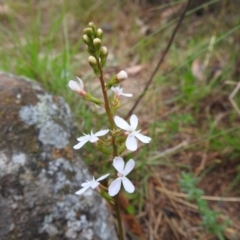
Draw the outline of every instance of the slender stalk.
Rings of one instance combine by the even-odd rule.
[[[119,198],[118,194],[114,197],[115,201],[115,205],[114,205],[115,207],[116,215],[118,223],[118,227],[119,229],[118,228],[119,238],[120,240],[124,240],[124,234],[123,230],[121,217],[120,210]]]
[[[114,122],[110,107],[107,95],[107,91],[106,90],[104,81],[102,68],[98,60],[97,60],[99,71],[100,69],[100,77],[99,77],[101,85],[103,95],[104,99],[105,108],[108,118],[110,126],[110,129],[113,129],[114,127]],[[115,138],[116,137],[112,136],[113,153],[113,157],[114,157],[118,156],[117,145],[116,147]]]
[[[110,126],[110,130],[114,128],[114,122],[112,113],[110,107],[105,86],[102,68],[100,64],[99,60],[97,60],[99,71],[100,69],[100,77],[99,77],[101,84],[102,91],[104,99],[105,108],[108,118]],[[115,199],[115,203],[114,205],[116,213],[116,216],[118,224],[118,230],[119,240],[124,240],[124,234],[122,224],[120,209],[119,199],[118,194],[113,198]],[[117,146],[115,142],[115,136],[112,135],[113,154],[113,158],[117,156],[118,156],[118,150]]]

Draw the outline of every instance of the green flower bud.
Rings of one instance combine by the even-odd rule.
[[[118,82],[116,78],[116,76],[114,76],[106,83],[105,87],[107,87],[105,88],[109,90],[111,87],[117,84],[118,84]]]
[[[95,104],[100,106],[101,104],[102,106],[102,101],[100,99],[93,97],[88,91],[85,96],[83,98],[88,101],[95,103]]]
[[[120,155],[123,153],[126,148],[125,143],[121,144],[119,148],[118,153]]]
[[[89,36],[89,37],[93,35],[93,31],[92,28],[84,28],[83,33]]]
[[[89,56],[88,59],[89,64],[92,65],[97,65],[97,59],[93,56]]]
[[[107,48],[108,47],[102,46],[100,50],[101,57],[102,56],[107,56],[108,55],[108,51]]]
[[[100,48],[100,52],[101,66],[104,67],[106,63],[107,59],[108,53],[107,47],[104,46]]]
[[[95,36],[96,32],[96,27],[94,23],[93,22],[89,22],[88,26],[93,30],[93,33]]]
[[[109,195],[108,192],[105,191],[105,190],[101,188],[101,185],[99,185],[100,187],[100,195],[107,200],[110,204],[114,205],[115,203],[114,198]]]
[[[110,150],[99,141],[98,142],[97,146],[96,146],[98,150],[99,150],[103,153],[110,156],[112,153]]]
[[[97,76],[100,76],[100,72],[98,67],[97,60],[94,56],[89,56],[88,61],[94,72]]]
[[[82,38],[83,40],[87,45],[91,43],[91,41],[89,37],[85,34],[84,34]]]
[[[102,39],[103,35],[103,33],[102,29],[98,28],[100,29],[97,29],[96,36],[100,39]]]
[[[101,40],[98,38],[94,38],[93,43],[94,46],[97,51],[100,50],[101,44]]]

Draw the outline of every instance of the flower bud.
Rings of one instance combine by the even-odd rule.
[[[103,35],[103,30],[99,28],[98,30],[97,28],[96,36],[100,39],[102,39]]]
[[[120,71],[116,76],[116,80],[117,78],[118,82],[121,82],[127,79],[128,77],[127,73],[126,72],[122,70],[123,71]]]
[[[84,97],[85,100],[95,103],[95,104],[100,106],[101,104],[102,106],[102,101],[100,99],[93,97],[88,91]]]
[[[96,51],[99,51],[101,46],[101,40],[98,38],[94,38],[93,42],[94,48],[95,46]]]
[[[105,66],[108,54],[108,52],[107,47],[104,46],[100,48],[100,52],[101,66],[104,67]]]
[[[91,43],[91,41],[89,37],[85,34],[84,34],[82,38],[83,40],[87,45]]]
[[[92,36],[93,35],[93,31],[92,28],[84,28],[83,33],[89,36]]]
[[[126,147],[125,143],[122,143],[120,146],[118,152],[119,150],[119,155],[120,155],[125,151]]]
[[[93,56],[89,56],[88,59],[89,64],[92,65],[97,65],[97,59]]]
[[[108,55],[108,51],[107,47],[103,46],[102,46],[100,50],[100,55],[103,56],[107,56]]]
[[[88,59],[88,61],[94,72],[98,77],[100,74],[99,67],[98,69],[97,59],[93,56],[89,56]]]
[[[103,153],[107,155],[111,155],[111,151],[99,141],[98,142],[97,146],[96,144],[97,149],[101,151]]]
[[[89,22],[88,26],[93,30],[93,34],[95,35],[96,31],[96,27],[94,23],[93,22]]]

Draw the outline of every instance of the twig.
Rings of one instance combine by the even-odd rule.
[[[205,200],[211,201],[215,201],[232,202],[240,202],[240,198],[236,197],[227,197],[211,196],[202,196],[201,198]],[[177,197],[187,198],[188,196],[188,194],[174,192],[164,189],[166,188],[156,187],[157,190],[161,192],[163,192],[169,195],[171,195]]]
[[[172,44],[176,34],[182,22],[189,7],[192,0],[188,0],[187,4],[179,19],[177,24],[174,30],[166,48],[163,53],[157,65],[151,75],[141,95],[139,96],[134,105],[130,110],[125,118],[127,118],[126,119],[130,117],[135,109],[138,105],[139,103],[145,95],[147,91],[153,80],[153,79],[164,60],[166,55],[168,52]]]
[[[184,141],[177,145],[162,152],[157,154],[148,160],[150,162],[158,159],[162,157],[164,157],[173,153],[174,153],[180,149],[189,145],[188,141],[184,140]]]

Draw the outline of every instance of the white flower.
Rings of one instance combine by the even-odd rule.
[[[110,185],[108,190],[110,196],[114,196],[119,192],[121,187],[121,183],[123,183],[124,188],[127,192],[132,193],[134,192],[135,188],[131,181],[126,177],[132,170],[133,169],[135,165],[135,161],[132,159],[129,160],[124,167],[124,162],[122,158],[120,157],[115,157],[113,161],[113,164],[114,168],[119,172],[117,173],[118,177],[114,180],[112,181]]]
[[[123,70],[119,72],[116,76],[116,77],[118,81],[122,81],[128,78],[128,74],[124,71]]]
[[[128,134],[128,136],[126,140],[126,146],[128,150],[133,151],[137,150],[137,142],[136,138],[138,138],[141,142],[145,143],[149,143],[151,140],[151,138],[143,135],[143,134],[140,133],[141,130],[136,131],[136,130],[138,123],[138,119],[136,115],[132,115],[130,118],[130,125],[123,119],[117,116],[114,117],[114,121],[116,125],[120,128],[124,130],[126,130],[126,134]]]
[[[123,96],[128,97],[132,97],[132,94],[128,93],[123,93],[123,89],[119,87],[111,87],[112,91],[115,93],[115,97],[118,98],[122,95]]]
[[[87,181],[81,184],[82,188],[79,191],[75,192],[75,194],[80,195],[90,188],[95,189],[99,186],[100,183],[98,182],[104,179],[109,176],[109,174],[105,174],[105,175],[101,177],[96,180],[95,180],[94,176],[93,179],[89,181],[90,180],[85,180]]]
[[[105,135],[109,132],[108,128],[107,130],[102,130],[94,134],[91,130],[91,134],[83,134],[86,136],[82,136],[76,139],[80,142],[73,147],[75,149],[80,149],[83,145],[89,141],[92,143],[96,142],[100,139],[97,137]]]
[[[72,91],[74,91],[80,95],[85,96],[86,94],[86,92],[84,90],[84,86],[83,82],[80,78],[76,77],[78,79],[79,83],[75,81],[71,80],[69,81],[68,85]]]

